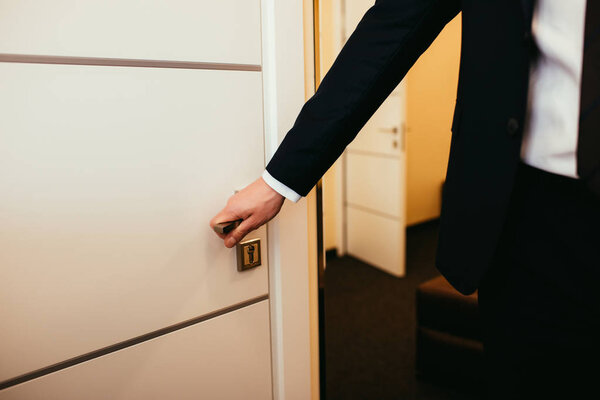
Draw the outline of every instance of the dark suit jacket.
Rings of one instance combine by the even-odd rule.
[[[401,80],[420,55],[424,52],[446,24],[462,10],[462,44],[458,91],[452,127],[450,155],[444,188],[436,266],[455,288],[466,294],[475,291],[494,254],[507,212],[507,208],[519,159],[523,122],[525,117],[530,63],[535,53],[531,33],[532,0],[378,0],[364,16],[312,98],[305,104],[295,122],[266,168],[273,177],[302,195],[306,195],[352,140],[370,117]]]

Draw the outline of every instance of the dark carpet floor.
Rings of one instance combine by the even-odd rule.
[[[407,228],[407,274],[405,278],[395,278],[350,256],[328,259],[325,278],[326,374],[326,400],[374,399],[379,400],[389,399],[402,400],[468,400],[475,398],[456,389],[416,379],[415,372],[415,295],[418,284],[438,275],[434,264],[439,225],[437,220]]]

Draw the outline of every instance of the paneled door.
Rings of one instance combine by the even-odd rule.
[[[346,244],[348,253],[390,274],[400,277],[405,275],[405,140],[404,133],[405,122],[404,86],[402,82],[381,106],[363,128],[356,138],[347,148],[345,155],[345,165],[346,189],[344,206],[346,222]],[[349,37],[366,11],[374,4],[374,0],[346,0],[344,4],[345,15],[343,20],[345,37]]]
[[[0,399],[230,399],[239,398],[262,399],[273,398],[267,228],[263,227],[247,237],[260,240],[262,265],[242,272],[237,270],[236,251],[226,249],[207,224],[234,191],[250,183],[262,173],[265,165],[265,122],[261,0],[148,0],[61,0],[46,2],[31,0],[0,0],[0,321]]]

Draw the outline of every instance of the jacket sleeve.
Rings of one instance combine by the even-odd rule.
[[[266,167],[270,175],[299,194],[305,196],[345,149],[376,110],[398,84],[418,58],[429,46],[442,29],[460,11],[460,0],[377,0],[375,4],[367,11],[326,75],[315,94],[305,103],[296,120]]]

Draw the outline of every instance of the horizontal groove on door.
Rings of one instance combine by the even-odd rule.
[[[220,309],[204,315],[200,316],[151,332],[93,351],[28,373],[10,379],[0,383],[0,390],[8,388],[76,365],[141,343],[194,325],[266,300],[269,298],[268,293],[254,298]]]
[[[99,66],[134,67],[159,68],[195,69],[212,70],[256,71],[258,72],[262,71],[261,65],[247,64],[219,63],[182,61],[134,59],[112,58],[83,57],[67,56],[36,55],[18,54],[12,54],[0,53],[0,62],[23,63],[50,64],[80,65]]]
[[[367,207],[356,204],[349,202],[345,202],[346,207],[351,207],[356,209],[378,215],[382,217],[389,218],[394,220],[401,221],[400,217],[390,214],[386,213]]]

